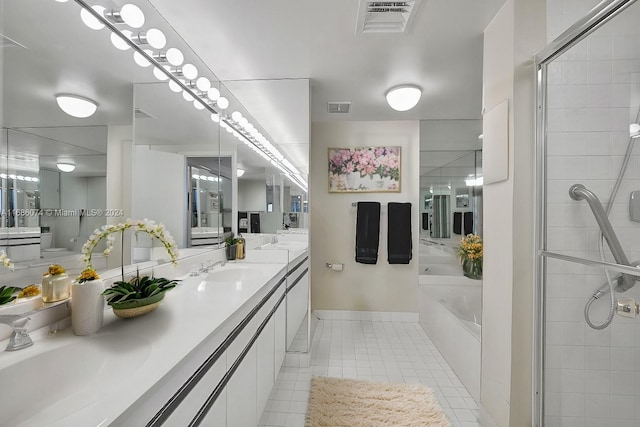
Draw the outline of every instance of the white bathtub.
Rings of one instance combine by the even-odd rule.
[[[458,258],[454,249],[443,245],[426,243],[422,240],[419,246],[419,269],[420,275],[435,275],[458,276],[463,276],[462,268]]]
[[[472,280],[462,276],[426,276],[420,276],[420,323],[461,381],[467,388],[472,396],[478,401],[480,392],[481,330],[481,303],[482,281]]]

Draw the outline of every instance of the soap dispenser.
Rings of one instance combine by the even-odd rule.
[[[239,233],[238,237],[236,245],[237,245],[236,254],[236,259],[244,259],[245,257],[245,240]]]

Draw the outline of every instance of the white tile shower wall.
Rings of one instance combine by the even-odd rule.
[[[639,101],[638,83],[640,71],[640,4],[634,4],[622,14],[558,58],[549,67],[547,117],[547,248],[552,251],[595,260],[600,259],[598,244],[599,229],[586,202],[570,200],[568,192],[571,185],[581,183],[594,192],[606,206],[623,161],[629,139],[628,126],[637,116]],[[583,314],[584,306],[592,294],[607,281],[601,269],[549,259],[547,268],[545,411],[545,426],[638,426],[640,422],[640,319],[628,319],[616,316],[611,326],[603,330],[595,330],[586,325]],[[630,261],[640,259],[640,224],[629,221],[628,206],[629,192],[640,189],[640,148],[636,147],[609,217]],[[548,40],[556,37],[597,4],[597,0],[547,0]],[[606,296],[595,302],[590,312],[592,321],[597,324],[604,322],[608,314],[609,300]],[[640,299],[640,285],[621,295]],[[605,243],[606,260],[613,259]]]

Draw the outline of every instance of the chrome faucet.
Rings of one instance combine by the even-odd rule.
[[[10,315],[0,315],[0,322],[8,325],[13,328],[13,332],[6,347],[5,351],[14,351],[23,349],[33,345],[33,342],[27,331],[27,326],[30,319],[29,315],[36,311],[31,311],[22,314]]]
[[[62,304],[54,303],[48,304],[26,312],[17,314],[0,314],[0,323],[8,325],[13,328],[13,332],[6,347],[5,351],[14,351],[23,349],[31,346],[34,344],[27,330],[27,325],[31,319],[30,316],[41,312],[50,310],[60,306],[66,309],[67,315],[70,308],[70,301],[66,300]]]
[[[225,260],[221,260],[219,261],[210,263],[205,267],[203,263],[201,266],[200,272],[203,273],[207,273],[211,270],[212,270],[218,265],[220,265],[222,268],[225,264]]]

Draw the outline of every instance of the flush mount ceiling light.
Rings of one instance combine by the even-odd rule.
[[[72,172],[75,168],[76,167],[75,164],[67,162],[59,162],[56,164],[58,169],[63,172]]]
[[[397,86],[389,90],[386,94],[386,100],[391,108],[397,111],[407,111],[416,106],[420,99],[421,95],[421,89],[414,85],[400,85],[402,86]]]
[[[68,94],[59,94],[55,95],[57,103],[62,110],[69,115],[78,118],[88,118],[96,112],[98,104],[93,100],[76,95]]]
[[[237,176],[238,178],[243,176],[245,172],[245,170],[240,168],[237,168]]]
[[[633,123],[629,125],[630,138],[640,138],[640,124],[636,123]]]

